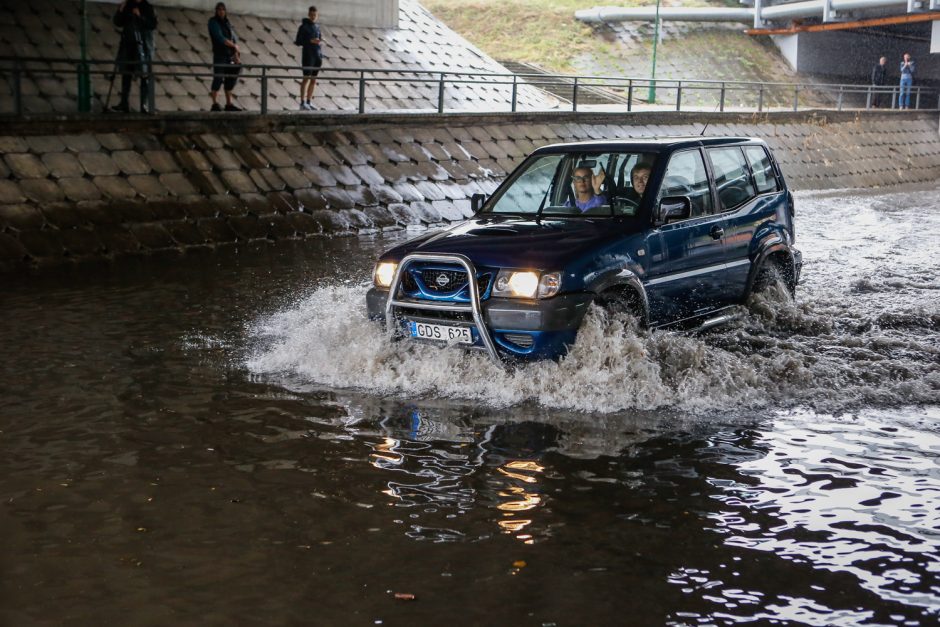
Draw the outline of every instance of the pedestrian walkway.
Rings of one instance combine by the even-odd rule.
[[[507,73],[506,69],[438,21],[415,0],[400,0],[398,29],[352,27],[330,24],[328,12],[321,14],[326,59],[313,104],[320,111],[356,111],[359,97],[358,75],[330,73],[330,68],[392,69],[443,72]],[[188,71],[197,75],[177,78],[158,77],[155,104],[158,111],[207,111],[212,55],[206,27],[212,12],[159,6],[154,61],[206,64]],[[0,3],[0,57],[79,59],[80,2],[73,0],[34,0]],[[243,64],[300,66],[300,52],[294,41],[301,14],[296,20],[254,17],[230,12],[229,16],[240,37]],[[67,113],[76,111],[78,85],[75,75],[54,70],[73,72],[75,67],[52,63],[40,63],[46,73],[24,76],[22,92],[23,110],[27,113]],[[115,4],[88,2],[89,34],[88,59],[109,61],[92,69],[101,72],[93,77],[93,110],[102,110],[110,86],[105,73],[111,73],[120,36],[111,21]],[[417,76],[401,73],[383,82],[369,81],[366,98],[368,110],[437,108],[439,93],[434,78],[412,82]],[[490,111],[504,109],[511,98],[511,86],[504,84],[449,84],[444,95],[446,109]],[[285,77],[269,80],[267,97],[270,110],[297,110],[300,70],[282,70],[272,74]],[[244,78],[236,89],[239,107],[249,110],[261,110],[261,81]],[[558,103],[553,97],[535,88],[522,86],[517,95],[521,107],[548,108]],[[13,98],[9,72],[0,88],[0,114],[13,112]],[[117,84],[110,104],[116,101]]]

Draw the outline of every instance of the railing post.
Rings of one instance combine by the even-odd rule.
[[[840,111],[842,110],[843,100],[843,93],[844,87],[840,84],[837,100],[837,110]]]
[[[921,89],[919,86],[915,87],[916,92],[915,99],[915,109],[919,109],[920,107]]]
[[[358,103],[358,113],[362,115],[365,111],[365,71],[360,71],[359,76]]]
[[[872,102],[872,87],[868,86],[867,90],[866,101],[866,107],[865,105],[866,110],[871,108]]]
[[[77,64],[78,94],[78,103],[77,110],[80,112],[89,112],[91,99],[90,90],[90,84],[89,67],[87,63],[83,61]]]
[[[682,81],[677,81],[677,94],[676,107],[676,111],[681,111],[682,84]]]
[[[438,94],[438,113],[443,113],[444,109],[445,83],[444,85],[445,75],[442,71],[440,74]]]
[[[763,108],[764,91],[764,87],[762,83],[759,88],[758,109],[758,113],[762,112]]]
[[[148,88],[147,101],[147,107],[148,113],[152,115],[156,113],[155,106],[155,89],[156,91],[155,75],[153,67],[153,60],[151,58],[148,64],[147,79]]]
[[[14,60],[13,81],[13,89],[14,111],[17,116],[22,116],[23,112],[22,101],[22,70],[21,61],[19,59]]]
[[[726,82],[721,82],[720,94],[719,111],[723,113],[725,108],[726,88]]]
[[[262,67],[261,84],[261,113],[266,114],[268,110],[268,89],[267,66]]]
[[[633,84],[632,78],[628,82],[628,91],[627,100],[628,98],[627,107],[627,111],[630,112],[632,111]]]
[[[518,82],[518,76],[513,73],[513,78],[511,96],[511,111],[516,113],[517,109]]]
[[[794,88],[793,110],[794,112],[798,111],[799,101],[799,85],[797,84]]]
[[[898,94],[897,87],[892,87],[891,94],[891,109],[895,109],[898,105]]]
[[[578,79],[577,75],[574,79],[572,97],[572,111],[575,112],[577,111],[578,99],[578,86],[579,88]]]

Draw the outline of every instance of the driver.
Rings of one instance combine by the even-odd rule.
[[[572,180],[575,194],[574,205],[582,212],[608,203],[605,195],[600,193],[600,189],[605,179],[606,175],[602,169],[597,175],[593,174],[592,169],[587,167],[579,167],[574,170]],[[572,206],[571,200],[567,200],[566,206]]]
[[[626,200],[639,204],[645,191],[651,171],[651,166],[644,163],[638,163],[631,169],[631,176],[632,188],[626,191],[624,195]]]

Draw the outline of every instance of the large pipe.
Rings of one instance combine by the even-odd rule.
[[[677,21],[735,21],[752,22],[754,18],[754,8],[697,8],[669,7],[660,9],[660,18]],[[576,11],[575,16],[578,20],[591,23],[627,21],[651,21],[655,19],[655,7],[626,8],[606,6]],[[805,17],[823,17],[825,0],[810,0],[805,1],[762,7],[761,18],[767,20],[778,20]],[[830,8],[834,11],[847,11],[865,9],[889,8],[902,6],[907,10],[908,0],[830,0]]]
[[[660,7],[660,19],[683,21],[753,21],[753,9],[747,8],[696,8],[674,7]],[[594,7],[589,9],[579,10],[575,12],[576,19],[590,23],[630,21],[654,21],[656,11],[655,7],[624,8],[620,7]]]

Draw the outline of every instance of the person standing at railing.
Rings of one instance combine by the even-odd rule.
[[[129,113],[129,96],[132,80],[135,75],[140,76],[140,112],[147,112],[146,103],[150,87],[149,83],[154,47],[154,33],[157,23],[154,7],[146,0],[126,0],[121,2],[113,18],[114,25],[122,29],[116,61],[116,71],[122,74],[121,94],[120,103],[110,108],[113,111]]]
[[[871,73],[871,84],[873,87],[873,94],[871,102],[872,107],[877,108],[881,106],[882,89],[886,81],[887,57],[881,56],[877,65],[875,64]]]
[[[910,108],[910,99],[911,89],[915,74],[915,63],[912,59],[910,53],[904,53],[900,66],[900,77],[899,108],[905,110]]]
[[[208,28],[213,50],[213,78],[210,90],[210,95],[212,100],[211,111],[221,111],[222,107],[218,103],[218,90],[224,85],[226,103],[224,111],[241,111],[233,102],[233,91],[238,79],[241,67],[240,51],[237,36],[227,16],[226,5],[222,2],[218,2],[215,7],[215,15],[208,21]]]
[[[300,89],[300,110],[314,110],[312,100],[319,70],[322,65],[321,38],[320,26],[317,21],[318,17],[318,10],[316,6],[309,6],[308,17],[303,19],[295,39],[295,44],[301,46],[302,54],[302,70],[303,76]]]

